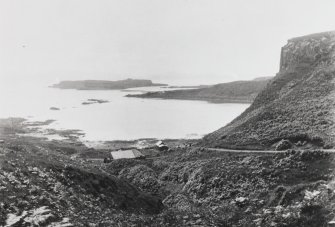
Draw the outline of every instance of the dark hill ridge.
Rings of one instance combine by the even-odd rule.
[[[251,103],[260,91],[265,87],[269,80],[269,78],[263,78],[259,79],[250,81],[236,81],[227,83],[223,83],[207,87],[192,89],[177,90],[161,92],[150,92],[138,95],[127,95],[127,97],[150,98],[172,99],[191,100],[200,100],[218,103]]]
[[[57,84],[51,86],[55,88],[66,89],[88,90],[104,90],[123,89],[139,87],[158,86],[166,86],[166,84],[162,84],[154,83],[150,80],[128,79],[125,80],[114,81],[100,80],[90,80],[68,81],[62,81]]]
[[[288,40],[288,43],[282,48],[281,55],[280,71],[275,77],[256,98],[251,106],[242,114],[226,126],[204,137],[201,143],[206,146],[211,147],[219,147],[243,149],[243,148],[264,149],[269,148],[282,139],[287,139],[294,143],[300,141],[309,145],[331,147],[334,145],[334,112],[335,44],[335,31],[305,36]]]

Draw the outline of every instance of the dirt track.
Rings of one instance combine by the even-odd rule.
[[[226,152],[237,153],[284,153],[288,150],[279,151],[273,150],[238,150],[230,149],[216,148],[212,148],[198,147],[210,151]],[[333,149],[318,149],[328,153],[335,153],[335,150]]]

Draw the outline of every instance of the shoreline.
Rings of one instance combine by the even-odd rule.
[[[62,130],[46,128],[46,129],[40,128],[56,121],[51,119],[43,121],[33,121],[23,118],[2,118],[0,122],[0,139],[13,138],[19,137],[28,139],[32,137],[34,141],[46,141],[52,143],[64,143],[72,145],[86,146],[88,149],[105,150],[112,150],[132,148],[143,149],[153,147],[158,141],[162,141],[169,146],[180,146],[197,142],[200,139],[184,139],[186,138],[175,139],[143,138],[124,140],[82,140],[80,137],[86,134],[79,129],[66,129]]]
[[[147,147],[152,146],[159,141],[163,141],[168,144],[174,144],[194,142],[200,139],[176,138],[148,138],[126,139],[104,140],[85,140],[80,138],[86,134],[82,130],[76,129],[51,129],[53,128],[42,129],[42,132],[40,127],[48,125],[56,120],[48,120],[44,122],[27,122],[29,127],[34,126],[28,133],[21,135],[25,136],[29,136],[29,134],[35,132],[41,135],[37,135],[36,137],[45,138],[52,141],[53,139],[49,139],[55,136],[62,139],[55,139],[61,141],[68,141],[74,143],[82,143],[89,147],[95,148],[110,149],[123,148],[136,147],[140,149],[146,144]]]

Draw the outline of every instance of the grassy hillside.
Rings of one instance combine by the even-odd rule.
[[[106,171],[110,172],[137,185],[144,191],[161,195],[165,207],[161,214],[163,218],[161,225],[166,226],[288,226],[294,227],[301,226],[317,227],[324,226],[334,217],[333,207],[334,201],[333,183],[334,155],[316,151],[302,152],[289,151],[283,154],[253,154],[214,152],[196,148],[191,149],[176,149],[155,159],[147,160],[134,160],[113,162],[106,165]]]
[[[276,145],[277,142],[283,139],[287,139],[293,143],[305,144],[305,146],[331,147],[334,146],[334,88],[335,69],[334,65],[335,59],[335,32],[326,32],[302,37],[289,40],[287,45],[282,48],[280,71],[272,81],[262,90],[248,109],[228,125],[208,135],[203,139],[202,144],[211,147],[227,147],[240,149],[246,147],[256,149],[265,149]]]
[[[200,100],[218,103],[251,103],[260,91],[265,87],[269,80],[269,78],[257,80],[249,81],[237,81],[228,83],[224,83],[202,88],[195,89],[179,90],[160,92],[150,92],[138,95],[127,95],[127,97],[150,98],[172,99],[193,100]]]

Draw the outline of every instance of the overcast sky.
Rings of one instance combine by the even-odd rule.
[[[244,80],[262,76],[273,76],[278,70],[279,65],[280,49],[289,38],[322,31],[335,30],[335,0],[175,0],[28,0],[0,0],[0,82],[5,83],[15,80],[53,82],[68,79],[100,79],[147,78],[159,82],[167,82],[171,84],[206,84],[236,80]]]

